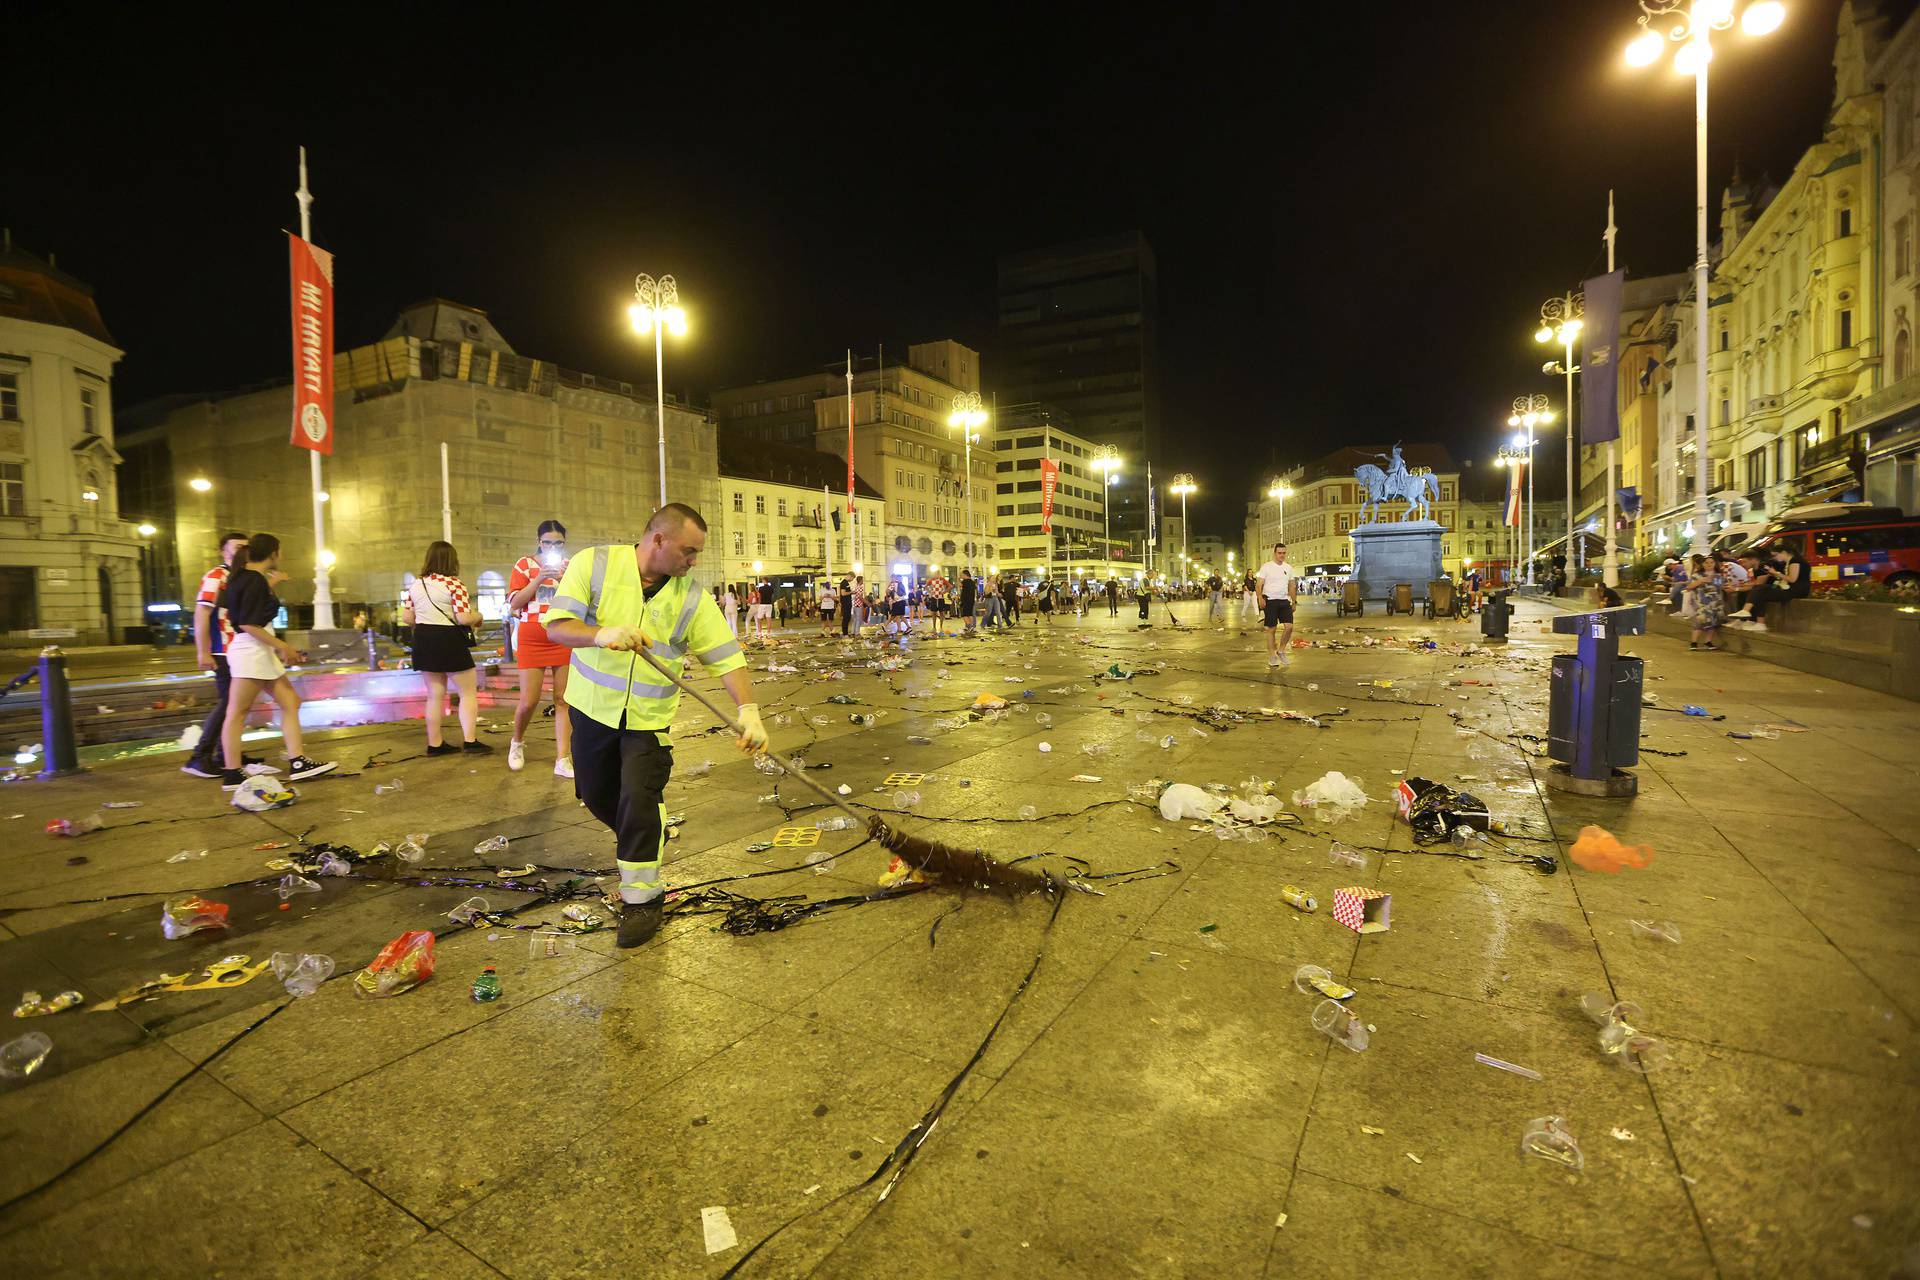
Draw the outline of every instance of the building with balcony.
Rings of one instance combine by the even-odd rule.
[[[853,363],[852,436],[855,469],[884,500],[886,537],[877,560],[906,565],[918,577],[937,566],[981,568],[998,558],[1000,540],[992,493],[995,459],[992,421],[978,431],[969,450],[961,429],[948,424],[956,395],[980,392],[978,353],[955,341],[945,340],[910,346],[905,363],[856,357]],[[787,378],[719,390],[711,398],[721,432],[787,443],[798,441],[808,416],[812,422],[811,447],[840,457],[842,492],[849,441],[849,413],[845,365]],[[971,456],[973,501],[969,506],[966,467]]]
[[[1352,531],[1366,497],[1353,473],[1361,463],[1382,464],[1388,445],[1346,447],[1282,473],[1278,478],[1291,492],[1281,499],[1264,495],[1251,506],[1243,543],[1248,562],[1256,565],[1270,559],[1273,542],[1287,541],[1289,561],[1305,576],[1343,577],[1352,571]],[[1410,472],[1431,472],[1436,476],[1440,497],[1430,516],[1443,527],[1442,560],[1448,573],[1460,574],[1463,542],[1458,529],[1460,468],[1448,450],[1438,444],[1403,444],[1402,457]],[[1406,505],[1398,500],[1382,503],[1377,519],[1391,524],[1406,517]]]
[[[448,446],[446,500],[465,579],[484,615],[499,616],[512,563],[535,548],[537,524],[548,517],[565,523],[571,547],[634,541],[660,500],[655,389],[567,369],[516,353],[480,309],[435,299],[407,308],[380,342],[335,351],[334,455],[325,460],[327,546],[337,556],[330,583],[340,617],[366,606],[377,618],[391,616],[431,541],[442,537],[442,443]],[[277,590],[296,626],[310,607],[315,562],[308,454],[288,444],[292,405],[290,379],[213,395],[173,396],[128,409],[123,442],[129,488],[141,493],[172,583],[190,587],[215,559],[220,534],[228,530],[269,531],[281,536],[288,581]],[[714,426],[705,414],[667,400],[667,494],[714,517],[718,499]],[[719,581],[718,569],[704,563],[694,574],[704,585]]]
[[[999,406],[992,424],[994,453],[994,500],[999,542],[999,563],[1030,578],[1077,575],[1088,571],[1103,577],[1105,565],[1127,562],[1126,541],[1117,534],[1110,542],[1104,540],[1104,475],[1092,465],[1099,446],[1074,432],[1069,416],[1051,405],[1034,402]],[[1050,532],[1041,531],[1041,466],[1045,458],[1058,464]]]
[[[882,494],[864,480],[856,479],[853,515],[847,511],[845,458],[802,446],[754,439],[737,433],[721,433],[718,444],[719,500],[715,511],[708,513],[710,529],[704,565],[732,583],[766,579],[785,586],[801,587],[830,577],[834,580],[881,563],[888,547]]]
[[[1916,262],[1916,241],[1920,239],[1920,146],[1915,145],[1920,113],[1920,13],[1909,17],[1875,57],[1870,79],[1881,87],[1881,145],[1879,151],[1882,215],[1878,221],[1881,244],[1880,263],[1885,284],[1880,301],[1880,331],[1888,337],[1881,389],[1850,406],[1850,424],[1859,435],[1857,455],[1864,471],[1866,501],[1900,508],[1909,514],[1920,514],[1920,369],[1915,363],[1915,328],[1920,322],[1920,262]]]
[[[142,568],[147,552],[138,529],[142,515],[123,507],[110,380],[120,356],[87,285],[47,261],[12,247],[10,235],[0,245],[0,629],[6,643],[25,646],[56,640],[86,644],[120,643],[143,632]]]

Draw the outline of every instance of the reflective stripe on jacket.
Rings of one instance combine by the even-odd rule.
[[[593,627],[620,625],[638,627],[651,643],[651,651],[674,675],[682,675],[689,652],[712,674],[722,675],[747,665],[741,649],[709,593],[695,586],[689,577],[669,578],[650,601],[645,598],[634,547],[627,545],[593,547],[572,557],[549,605],[545,621],[571,619]],[[567,703],[607,727],[663,731],[669,728],[679,705],[679,690],[637,654],[590,647],[573,648]]]

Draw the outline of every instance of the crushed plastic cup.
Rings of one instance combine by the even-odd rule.
[[[342,877],[352,874],[352,867],[350,863],[338,855],[331,853],[324,853],[315,870],[315,875]]]
[[[1643,1017],[1643,1010],[1637,1003],[1629,1001],[1616,1002],[1601,993],[1587,993],[1581,997],[1580,1005],[1583,1011],[1597,1024],[1603,1027],[1614,1022],[1631,1023]]]
[[[1677,925],[1670,921],[1656,921],[1648,919],[1629,919],[1629,926],[1634,937],[1655,941],[1662,941],[1677,944],[1681,943],[1681,935]]]
[[[1626,1022],[1613,1022],[1602,1028],[1598,1037],[1601,1051],[1625,1069],[1637,1074],[1648,1074],[1665,1065],[1670,1057],[1670,1051],[1664,1042],[1638,1031]]]
[[[205,849],[195,850],[183,849],[164,860],[169,864],[175,864],[206,857],[209,851]]]
[[[1082,745],[1081,752],[1087,756],[1096,758],[1105,756],[1110,753],[1110,748],[1106,743],[1090,742]]]
[[[1176,745],[1177,740],[1174,735],[1168,734],[1158,740],[1158,745],[1162,750],[1170,749]]]
[[[1334,999],[1327,998],[1314,1008],[1311,1017],[1312,1025],[1335,1042],[1352,1051],[1359,1052],[1366,1050],[1370,1042],[1370,1033],[1358,1016]]]
[[[476,855],[483,856],[507,852],[510,842],[509,836],[499,835],[482,841],[476,844],[473,851]]]
[[[753,756],[753,766],[757,771],[770,776],[780,776],[786,771],[770,756],[763,753]]]
[[[321,892],[321,886],[316,882],[294,873],[290,873],[282,877],[276,888],[279,898],[284,902],[299,894]]]
[[[815,825],[821,831],[826,832],[855,829],[860,825],[853,817],[845,815],[835,815],[817,819]]]
[[[691,765],[679,772],[683,781],[703,776],[712,770],[715,763],[711,760],[704,760]]]
[[[1354,995],[1355,991],[1335,981],[1329,971],[1323,967],[1315,965],[1302,965],[1297,968],[1293,981],[1296,991],[1305,994],[1317,994],[1327,999],[1343,1001]]]
[[[479,918],[490,911],[490,904],[486,898],[474,895],[446,913],[450,921],[459,925],[474,925],[480,922]]]
[[[405,837],[393,850],[394,856],[401,861],[416,863],[424,859],[426,843],[430,837],[427,833],[408,833]]]
[[[1565,1120],[1558,1116],[1544,1116],[1530,1121],[1523,1133],[1520,1144],[1521,1154],[1560,1164],[1575,1171],[1584,1169],[1584,1156],[1576,1140],[1567,1129]]]
[[[1043,712],[1039,712],[1034,715],[1034,721],[1037,726],[1044,729],[1052,726],[1053,722],[1053,718],[1049,713]]]
[[[299,997],[313,995],[334,972],[335,961],[324,954],[275,952],[269,960],[275,976],[290,994]]]
[[[1329,849],[1328,857],[1329,865],[1364,870],[1368,867],[1370,860],[1368,855],[1338,841],[1333,841]]]
[[[913,808],[921,802],[921,794],[916,790],[901,790],[894,793],[894,802],[897,808],[904,810]]]
[[[1155,740],[1154,736],[1145,729],[1136,731],[1135,736],[1136,741],[1145,744],[1152,744]]]
[[[1038,815],[1036,807],[1030,804],[1020,806],[1017,812],[1017,816],[1024,821],[1030,821],[1036,819]]]
[[[1151,780],[1146,782],[1133,784],[1128,787],[1128,798],[1139,803],[1157,806],[1161,793],[1168,784],[1159,780]]]
[[[52,1051],[53,1042],[46,1034],[37,1031],[27,1033],[0,1046],[0,1077],[15,1079],[26,1078],[38,1070]]]
[[[817,848],[807,853],[806,864],[812,868],[816,874],[826,874],[833,870],[834,861],[839,855],[831,850]]]
[[[390,782],[376,784],[373,792],[376,796],[404,790],[404,782],[398,778]]]

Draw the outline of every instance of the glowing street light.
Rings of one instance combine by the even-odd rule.
[[[1092,467],[1103,474],[1102,508],[1103,518],[1103,558],[1107,563],[1108,576],[1112,576],[1111,561],[1110,520],[1110,496],[1108,491],[1118,478],[1122,466],[1119,452],[1111,445],[1101,445],[1090,460]]]
[[[156,526],[149,522],[143,522],[138,525],[136,530],[141,537],[146,538],[150,538],[156,534],[158,530]]]
[[[962,392],[955,396],[948,421],[949,428],[961,430],[963,442],[963,462],[967,503],[967,533],[962,550],[968,573],[973,567],[975,521],[973,503],[973,474],[971,470],[970,449],[972,443],[980,438],[978,429],[989,420],[978,392]]]
[[[1534,482],[1532,460],[1535,439],[1533,430],[1535,426],[1551,423],[1555,416],[1549,407],[1548,398],[1542,394],[1517,396],[1512,403],[1512,412],[1507,421],[1508,425],[1523,428],[1515,436],[1511,452],[1503,449],[1501,457],[1524,464],[1527,481],[1527,507],[1525,547],[1528,585],[1534,584],[1533,549],[1533,516]]]
[[[1709,471],[1707,436],[1710,420],[1710,390],[1706,370],[1708,350],[1708,257],[1707,112],[1709,70],[1713,55],[1712,32],[1729,29],[1735,22],[1736,0],[1639,0],[1641,33],[1625,47],[1628,65],[1641,68],[1653,66],[1666,46],[1675,44],[1674,71],[1695,79],[1695,208],[1696,256],[1693,264],[1696,335],[1696,487],[1692,550],[1702,555],[1708,551],[1709,524],[1707,506]],[[1780,28],[1787,12],[1780,0],[1755,0],[1745,5],[1737,20],[1746,36],[1762,37]]]
[[[687,314],[679,303],[676,281],[672,275],[664,275],[657,281],[649,274],[642,273],[635,278],[634,302],[629,308],[629,318],[636,333],[642,336],[652,335],[655,339],[656,361],[658,456],[661,507],[667,504],[665,441],[665,424],[663,341],[665,333],[669,331],[676,337],[684,337],[688,331]]]
[[[1548,361],[1543,367],[1544,374],[1565,376],[1565,393],[1568,410],[1566,417],[1566,459],[1567,481],[1566,519],[1566,554],[1574,559],[1576,570],[1584,560],[1574,541],[1575,502],[1574,463],[1575,454],[1573,376],[1580,371],[1573,358],[1574,347],[1584,326],[1584,295],[1570,292],[1564,296],[1548,299],[1541,307],[1542,326],[1535,333],[1536,342],[1560,345],[1564,352],[1564,361]]]
[[[1189,574],[1187,496],[1198,490],[1191,474],[1179,473],[1173,477],[1168,491],[1177,495],[1181,498],[1182,526],[1182,571],[1181,584],[1185,587]]]
[[[210,492],[214,487],[212,481],[203,476],[196,476],[188,481],[189,487],[194,491],[200,493]]]

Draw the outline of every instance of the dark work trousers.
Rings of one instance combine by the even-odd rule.
[[[853,610],[853,603],[844,597],[839,604],[839,618],[841,634],[844,636],[849,634]]]
[[[200,740],[192,755],[197,760],[221,763],[219,752],[224,723],[228,708],[231,679],[228,661],[224,654],[214,654],[214,676],[216,693],[213,705],[202,725]]]
[[[1138,610],[1140,619],[1144,621],[1149,619],[1150,597],[1143,595],[1138,598]]]
[[[662,731],[609,728],[572,706],[568,710],[573,731],[572,747],[576,794],[594,817],[614,832],[623,889],[643,884],[657,887],[665,833],[663,793],[672,769],[672,751]],[[636,877],[628,864],[644,865]]]

